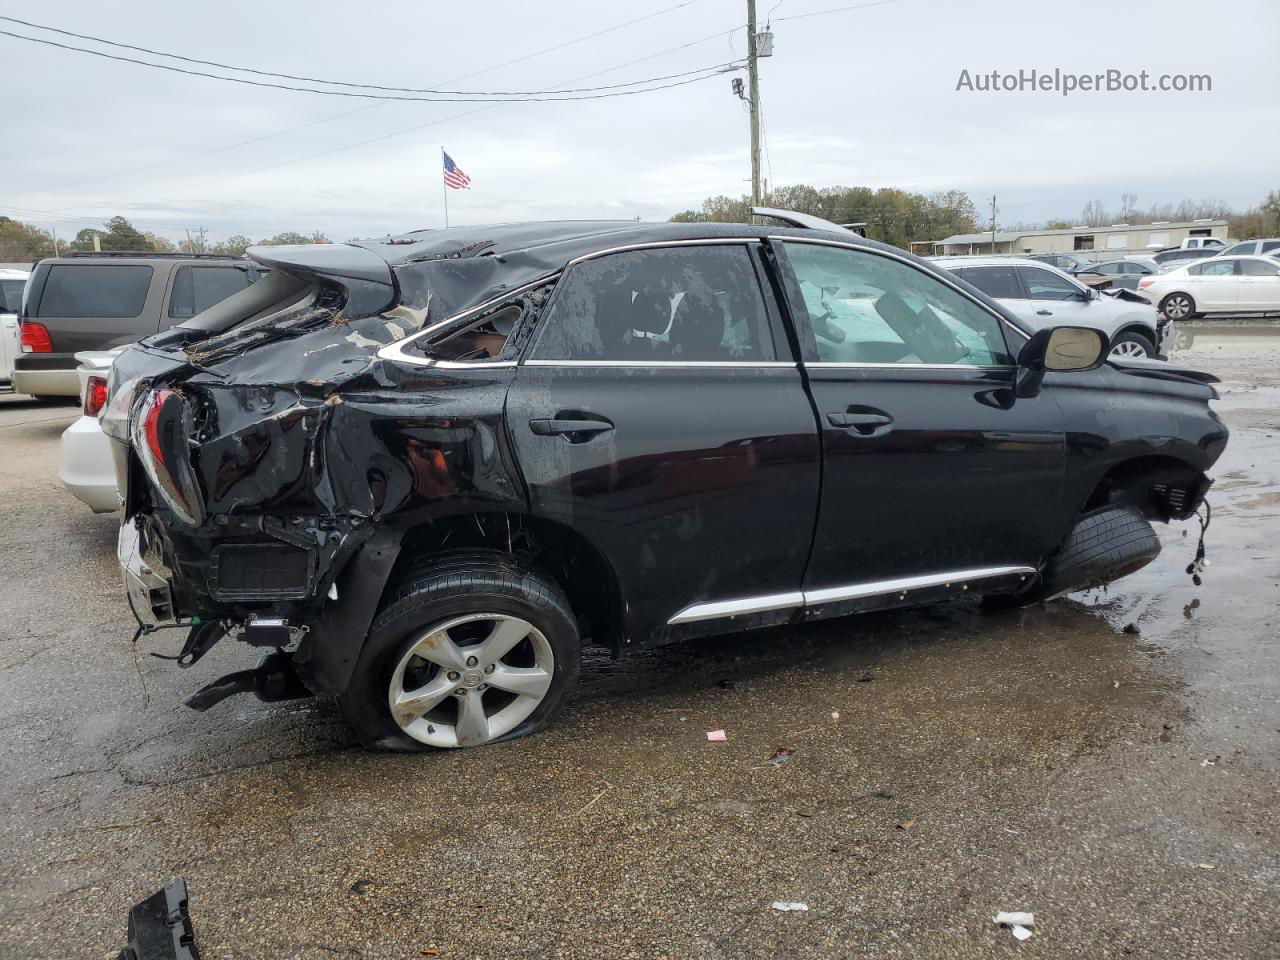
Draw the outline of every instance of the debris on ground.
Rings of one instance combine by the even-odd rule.
[[[1130,622],[1123,627],[1123,633],[1133,635],[1137,635],[1141,632],[1139,627],[1135,622]]]
[[[1216,865],[1211,863],[1203,862],[1197,864],[1197,867],[1201,869],[1210,870],[1216,869]]]
[[[1216,755],[1211,758],[1203,759],[1200,765],[1202,767],[1215,766],[1221,758],[1220,755]]]
[[[914,826],[917,821],[914,819],[909,819],[907,820],[901,821],[896,824],[896,829],[903,830],[908,830]]]
[[[794,749],[785,747],[778,747],[768,761],[768,765],[779,766],[789,762],[794,753]]]
[[[719,729],[706,732],[706,738],[708,741],[719,742],[727,741],[727,735],[725,729]]]
[[[428,947],[421,950],[421,956],[425,957],[436,958],[440,956],[440,951],[434,947]]]
[[[858,678],[858,682],[865,683],[874,681],[875,677],[870,671],[866,671]]]
[[[840,715],[838,711],[831,711],[831,720],[840,720]]]
[[[373,881],[366,879],[359,879],[350,885],[350,892],[359,895],[364,895],[373,885]]]
[[[807,904],[802,902],[782,901],[773,901],[772,908],[779,911],[788,912],[806,912],[810,909]]]
[[[1034,926],[1034,914],[1030,912],[1013,911],[1009,912],[1000,911],[993,918],[993,922],[998,925],[1009,927],[1016,940],[1023,941],[1031,937],[1033,931],[1029,928]]]
[[[723,689],[733,689],[736,685],[735,681],[728,679],[722,679],[718,681],[718,686]]]

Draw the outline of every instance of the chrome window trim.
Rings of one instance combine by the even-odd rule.
[[[668,620],[668,625],[672,625],[801,607],[810,608],[827,603],[905,593],[911,590],[941,586],[948,587],[957,582],[966,590],[970,582],[1019,575],[1024,578],[1036,575],[1036,568],[1022,565],[1007,565],[946,571],[911,577],[904,577],[850,584],[834,587],[699,603],[683,608]]]
[[[776,610],[798,608],[804,604],[804,595],[800,590],[792,592],[694,604],[685,608],[677,613],[668,621],[668,625],[673,625]]]
[[[643,368],[687,368],[710,367],[739,368],[798,368],[798,363],[785,361],[640,361],[618,360],[576,360],[531,359],[523,361],[524,366],[554,367],[620,367]]]
[[[787,236],[769,235],[768,239],[784,243],[805,243],[843,248],[874,256],[881,256],[898,261],[919,271],[919,265],[906,257],[892,252],[875,249],[857,243],[840,241],[819,237]],[[988,306],[960,287],[950,275],[950,271],[944,268],[938,268],[944,277],[935,277],[997,320],[1001,327],[1015,332],[1026,340],[1030,339],[1031,334],[1024,332],[1004,316],[991,310]],[[1001,365],[1001,369],[1016,367],[1016,363],[1009,365]],[[868,364],[855,364],[854,366],[873,366]],[[925,271],[920,272],[933,276]]]
[[[420,366],[437,366],[449,369],[489,368],[515,366],[517,361],[451,361],[423,356],[411,356],[404,353],[404,347],[452,324],[484,312],[532,289],[557,281],[564,271],[559,270],[494,297],[476,306],[460,312],[427,327],[408,337],[385,346],[375,354],[379,360],[400,362]]]
[[[946,371],[1008,371],[1018,369],[1016,364],[1002,365],[900,363],[871,363],[824,361],[805,363],[806,369],[899,369],[935,370]]]
[[[743,245],[764,242],[762,237],[726,237],[722,238],[692,238],[642,242],[613,247],[581,255],[569,261],[566,268],[595,258],[628,251],[678,246],[709,245]]]

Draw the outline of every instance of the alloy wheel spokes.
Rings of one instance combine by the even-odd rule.
[[[496,622],[491,633],[479,647],[474,654],[482,668],[498,663],[528,635],[532,629],[531,625],[522,620],[511,618]]]
[[[413,654],[433,663],[445,670],[458,671],[465,669],[467,658],[451,637],[447,628],[441,627],[427,634],[414,646]]]
[[[416,720],[439,704],[455,690],[455,685],[444,671],[440,671],[433,679],[415,690],[400,692],[391,707],[398,723],[403,726]]]
[[[552,673],[538,666],[525,668],[521,667],[513,667],[499,662],[488,678],[488,682],[491,687],[526,697],[542,698],[552,683]]]
[[[483,702],[483,693],[478,690],[470,690],[458,697],[458,721],[455,728],[458,746],[480,745],[490,739],[490,726]]]

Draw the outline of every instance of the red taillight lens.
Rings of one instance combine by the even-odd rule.
[[[105,405],[107,398],[107,381],[105,377],[91,376],[87,378],[84,396],[83,409],[83,415],[93,417],[97,416]]]
[[[1153,278],[1145,277],[1138,281],[1137,285],[1138,289],[1142,289],[1150,286],[1154,282]]]
[[[197,527],[204,519],[198,484],[184,453],[187,442],[187,412],[184,398],[175,391],[161,388],[145,396],[130,419],[132,444],[144,469],[162,500],[183,523]]]
[[[159,434],[159,422],[166,401],[177,396],[174,392],[166,389],[159,389],[148,400],[142,412],[143,416],[141,426],[146,445],[155,462],[162,467],[166,464],[165,457]]]
[[[23,321],[20,326],[21,349],[22,353],[49,353],[53,351],[50,335],[46,327],[38,323]]]

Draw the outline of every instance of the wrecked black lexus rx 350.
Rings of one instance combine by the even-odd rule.
[[[739,225],[575,222],[450,229],[367,243],[251,249],[267,278],[193,318],[126,351],[115,364],[104,427],[116,443],[125,508],[119,550],[132,607],[143,626],[189,625],[180,659],[190,663],[224,637],[264,649],[263,663],[196,692],[188,703],[201,708],[245,689],[269,699],[309,692],[332,695],[366,743],[393,748],[470,746],[523,735],[546,725],[574,684],[584,642],[623,654],[643,645],[972,594],[1030,602],[1120,577],[1151,560],[1160,548],[1148,521],[1190,517],[1202,500],[1228,432],[1210,408],[1213,377],[1171,365],[1109,358],[1104,334],[1070,326],[1035,332],[974,288],[910,255],[841,230]]]

